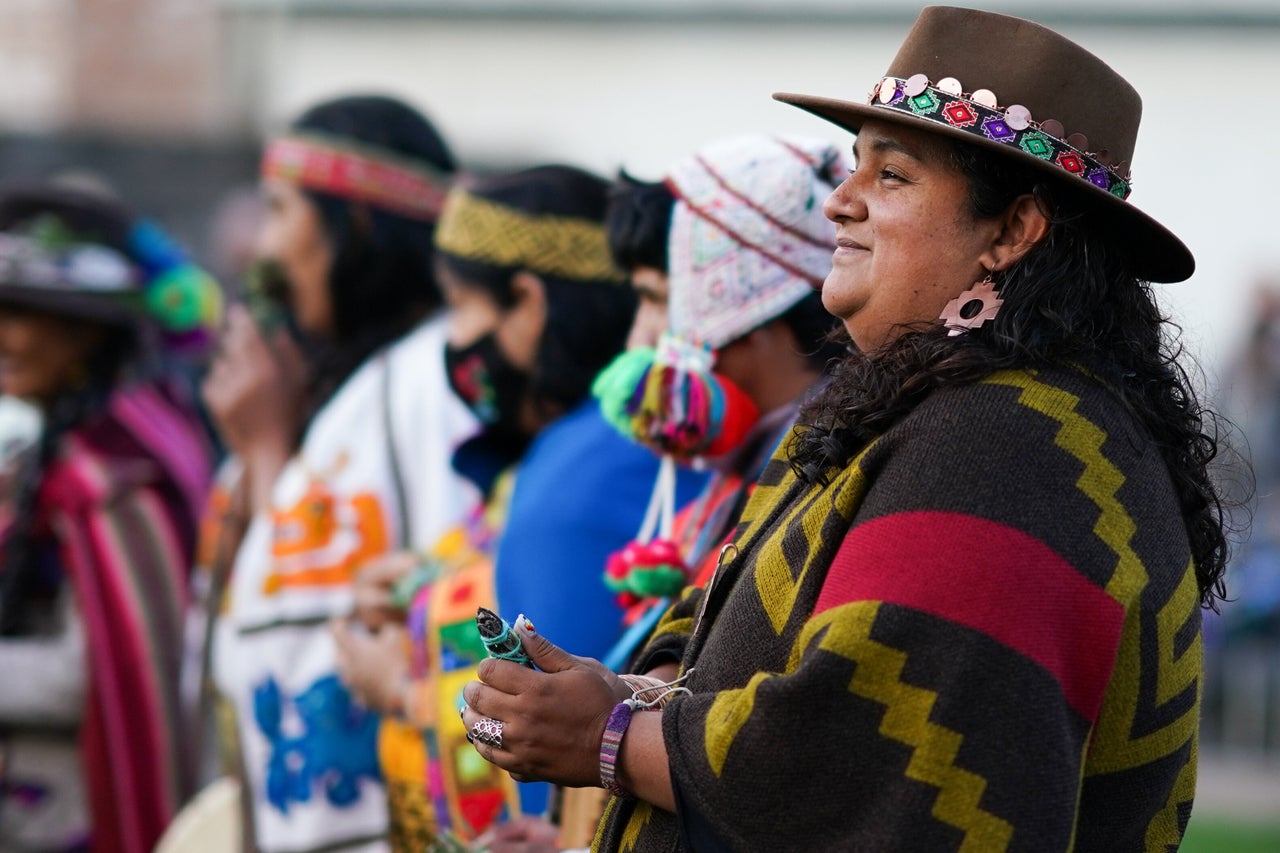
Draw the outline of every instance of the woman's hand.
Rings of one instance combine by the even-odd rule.
[[[474,745],[486,759],[508,771],[519,781],[545,780],[575,787],[600,786],[598,756],[605,725],[614,706],[620,701],[619,679],[597,662],[571,656],[537,634],[518,627],[524,647],[541,672],[504,660],[486,659],[479,664],[480,681],[472,681],[464,687],[463,721],[469,732],[480,719],[489,717],[502,723],[502,748],[477,740]],[[627,697],[631,692],[622,685]]]
[[[354,608],[353,617],[371,630],[376,631],[388,623],[403,623],[406,614],[393,603],[392,593],[396,585],[419,564],[421,558],[412,552],[403,551],[381,555],[363,564],[356,573],[353,584]]]
[[[268,343],[243,305],[230,307],[217,355],[203,384],[202,395],[217,429],[229,448],[241,457],[248,469],[255,510],[263,508],[276,475],[292,453],[300,427],[301,408],[308,371],[302,353],[283,329]]]
[[[335,643],[338,675],[359,703],[378,713],[405,716],[405,696],[409,681],[408,635],[405,627],[389,622],[376,632],[372,633],[346,619],[339,619],[330,624]]]

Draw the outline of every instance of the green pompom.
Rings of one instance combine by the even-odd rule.
[[[667,563],[655,566],[637,566],[628,573],[626,587],[630,591],[642,597],[662,597],[673,596],[679,593],[687,582],[685,573],[679,568]]]
[[[592,387],[592,393],[599,402],[603,416],[619,433],[631,440],[637,440],[632,428],[632,418],[626,411],[627,403],[634,395],[655,361],[656,353],[653,348],[644,347],[625,351],[616,357],[596,378]]]
[[[610,591],[616,593],[630,592],[630,588],[627,577],[617,578],[605,572],[602,577],[605,584]]]
[[[175,268],[162,274],[148,286],[145,295],[146,306],[151,315],[170,331],[181,332],[188,331],[203,325],[211,325],[217,321],[216,314],[220,311],[221,299],[215,282],[199,268],[188,265]]]

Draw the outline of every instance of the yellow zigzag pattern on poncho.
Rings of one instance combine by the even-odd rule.
[[[1191,741],[1194,751],[1198,722],[1198,701],[1177,721],[1136,739],[1132,737],[1133,721],[1137,715],[1142,690],[1141,665],[1143,631],[1132,622],[1142,617],[1138,602],[1150,576],[1129,543],[1137,527],[1116,496],[1124,481],[1123,474],[1100,451],[1107,433],[1074,410],[1079,398],[1023,373],[1007,372],[988,377],[987,382],[1021,389],[1020,403],[1057,421],[1061,426],[1054,442],[1086,466],[1076,485],[1102,510],[1094,533],[1118,555],[1118,565],[1105,590],[1126,608],[1126,624],[1108,694],[1094,729],[1084,775],[1115,773],[1152,762],[1153,756],[1170,755]],[[1203,649],[1199,636],[1179,657],[1176,653],[1176,638],[1181,627],[1197,613],[1198,593],[1194,571],[1188,570],[1156,617],[1156,681],[1153,701],[1162,705],[1194,686],[1198,691]],[[1157,830],[1176,819],[1177,806],[1194,796],[1195,773],[1184,769],[1164,810],[1156,816],[1148,830],[1150,839],[1161,835]]]
[[[806,545],[804,553],[787,553],[784,548],[789,536],[769,537],[760,542],[760,552],[755,561],[755,581],[761,604],[774,630],[781,635],[791,617],[801,585],[810,567],[820,557],[824,525],[834,511],[847,521],[853,517],[866,492],[867,480],[861,465],[873,446],[874,441],[866,446],[845,468],[837,473],[827,487],[796,503],[777,524],[789,532],[799,525]],[[797,480],[790,470],[778,485],[758,485],[742,516],[746,526],[738,540],[744,550],[753,547],[755,539],[763,536],[763,529],[769,518],[768,507],[781,499]]]
[[[931,811],[934,817],[965,832],[959,851],[970,853],[1006,850],[1014,833],[1012,825],[978,806],[988,783],[983,777],[954,765],[963,737],[957,732],[928,720],[938,693],[902,682],[901,675],[907,654],[871,639],[870,632],[880,607],[880,602],[854,602],[828,610],[810,620],[793,650],[789,670],[798,667],[800,656],[816,635],[826,629],[818,647],[850,660],[856,665],[848,689],[854,694],[880,703],[887,707],[879,728],[880,734],[914,748],[905,775],[940,789]]]
[[[619,853],[629,853],[634,849],[640,833],[649,821],[653,813],[653,806],[646,801],[637,801],[636,806],[629,818],[619,844]],[[594,851],[602,848],[604,829],[607,825],[611,812],[618,807],[622,801],[616,798],[609,798],[593,839],[591,849]]]
[[[1130,544],[1137,526],[1115,495],[1126,481],[1124,475],[1100,450],[1107,437],[1106,431],[1075,411],[1079,398],[1059,388],[1037,381],[1032,374],[1005,370],[986,378],[985,383],[1004,385],[1020,389],[1019,403],[1058,422],[1061,426],[1055,438],[1055,444],[1072,455],[1085,466],[1076,486],[1098,506],[1101,514],[1093,530],[1099,539],[1118,554],[1119,563],[1106,588],[1106,592],[1127,608],[1146,585],[1148,578],[1145,568]]]

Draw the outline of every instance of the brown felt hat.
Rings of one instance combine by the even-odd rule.
[[[923,9],[882,80],[876,82],[866,103],[800,94],[776,93],[773,97],[806,110],[856,133],[867,119],[900,124],[960,139],[1034,164],[1069,187],[1076,187],[1109,232],[1117,234],[1131,253],[1136,274],[1153,282],[1182,282],[1194,272],[1194,256],[1173,233],[1129,203],[1129,169],[1141,115],[1141,98],[1133,87],[1100,59],[1062,36],[1038,24],[1018,18],[976,10],[936,6]]]

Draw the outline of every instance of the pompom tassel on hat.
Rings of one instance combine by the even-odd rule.
[[[712,370],[714,355],[710,349],[666,334],[655,349],[636,349],[620,355],[598,378],[593,388],[606,419],[625,436],[654,450],[663,460],[644,523],[637,539],[607,560],[604,582],[618,595],[621,606],[634,609],[643,599],[674,596],[687,584],[689,570],[672,535],[675,511],[675,462],[689,462],[699,457],[725,454],[740,443],[758,420],[759,412],[753,401],[736,385]],[[628,613],[628,622],[639,613]]]
[[[712,371],[714,356],[710,349],[666,334],[655,349],[644,348],[625,352],[600,374],[592,388],[606,419],[625,436],[659,453],[686,463],[699,457],[720,455],[732,449],[750,432],[760,414],[753,401],[731,381]]]

